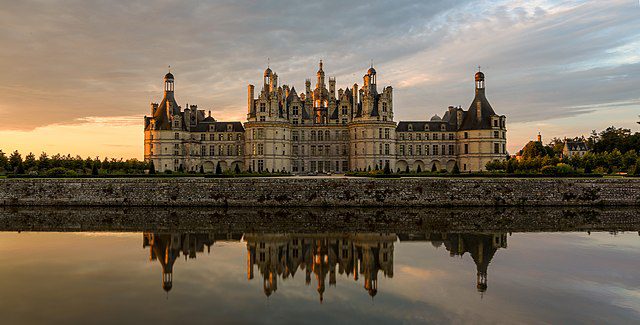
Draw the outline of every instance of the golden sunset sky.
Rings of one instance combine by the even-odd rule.
[[[508,149],[512,154],[541,131],[544,138],[581,136],[613,125],[638,131],[637,116],[640,112],[640,8],[638,1],[554,1],[550,0],[492,1],[336,1],[309,2],[283,1],[35,1],[4,1],[0,13],[0,97],[0,149],[7,153],[13,151],[87,156],[139,158],[143,156],[143,116],[149,113],[149,103],[162,99],[162,78],[170,64],[176,79],[176,97],[179,105],[196,104],[200,109],[211,110],[216,120],[246,120],[246,85],[259,83],[269,57],[271,68],[278,73],[281,81],[303,90],[305,78],[313,77],[318,60],[324,59],[327,76],[336,76],[338,89],[362,82],[361,78],[373,59],[380,85],[393,85],[396,121],[428,119],[435,114],[442,115],[449,104],[467,108],[473,98],[473,75],[480,64],[487,77],[487,95],[497,113],[507,115]]]

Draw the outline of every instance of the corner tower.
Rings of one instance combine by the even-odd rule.
[[[494,160],[501,160],[505,158],[507,154],[506,147],[506,115],[497,115],[486,97],[485,90],[485,74],[480,70],[474,75],[475,87],[475,96],[467,112],[463,114],[462,122],[457,133],[457,137],[459,140],[459,167],[461,171],[484,171],[487,163]]]

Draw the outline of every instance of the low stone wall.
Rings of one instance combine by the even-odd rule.
[[[431,207],[480,206],[621,206],[640,205],[640,179],[623,178],[617,179],[576,179],[560,178],[538,179],[482,178],[412,178],[390,179],[346,178],[303,178],[283,177],[278,178],[156,178],[88,179],[0,179],[0,204],[7,206],[177,206],[229,206],[246,207],[269,206],[273,207],[366,206],[400,207],[413,206]]]

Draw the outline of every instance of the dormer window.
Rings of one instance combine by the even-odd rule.
[[[446,128],[444,124],[443,123],[440,127],[441,131],[445,131]]]
[[[233,125],[231,124],[227,124],[227,132],[232,132],[233,130]]]
[[[292,111],[293,115],[295,116],[299,115],[299,110],[298,106],[293,106]]]
[[[413,126],[414,125],[410,124],[408,126],[408,131],[413,131]]]
[[[424,131],[429,131],[429,125],[427,124],[425,124],[424,129]]]

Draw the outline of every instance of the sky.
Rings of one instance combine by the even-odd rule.
[[[168,1],[0,0],[0,98],[0,149],[6,151],[68,153],[86,156],[143,158],[143,116],[150,114],[149,103],[162,100],[162,79],[169,65],[176,79],[176,99],[183,108],[187,103],[209,111],[217,120],[246,120],[246,85],[259,83],[267,63],[279,76],[279,82],[303,89],[305,79],[314,77],[318,61],[322,58],[326,74],[337,78],[337,89],[360,83],[372,59],[378,74],[378,86],[393,85],[395,120],[419,120],[442,114],[449,105],[468,107],[473,99],[473,75],[480,65],[486,76],[487,96],[497,114],[507,115],[508,151],[515,152],[541,131],[545,142],[554,137],[588,136],[592,129],[601,130],[612,125],[639,131],[640,97],[640,3],[636,0],[579,1],[527,0],[474,1],[470,0],[392,1]]]

